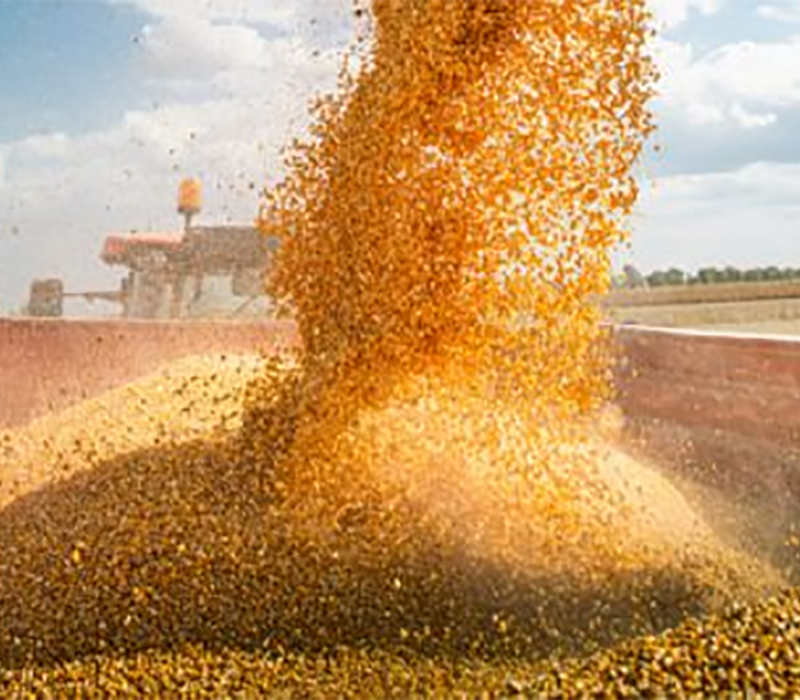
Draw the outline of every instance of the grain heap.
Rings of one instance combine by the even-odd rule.
[[[275,285],[296,308],[304,349],[298,365],[275,357],[227,414],[232,428],[181,440],[186,424],[170,423],[176,434],[157,433],[99,461],[79,446],[71,459],[70,478],[29,487],[0,511],[0,663],[4,693],[71,693],[85,697],[242,697],[306,695],[448,695],[475,691],[576,693],[614,675],[614,655],[635,666],[632,684],[665,660],[657,648],[702,648],[711,663],[736,663],[761,653],[749,631],[734,654],[706,644],[731,618],[688,625],[658,641],[646,638],[588,663],[542,666],[544,656],[582,652],[635,632],[656,633],[690,615],[761,595],[780,583],[767,567],[723,546],[662,477],[612,448],[599,410],[609,395],[606,346],[591,299],[607,285],[609,252],[624,236],[624,222],[637,196],[632,170],[651,125],[646,106],[654,75],[645,53],[647,18],[643,0],[427,0],[373,0],[374,41],[360,58],[362,72],[322,105],[313,141],[293,149],[288,180],[265,203],[264,228],[288,232]],[[756,627],[782,618],[786,634],[774,646],[784,665],[794,663],[796,613],[791,595],[747,612]],[[197,380],[211,383],[210,400],[238,384],[216,376],[212,364]],[[680,682],[697,682],[693,666],[678,668]],[[189,417],[209,407],[203,400],[188,404]],[[752,673],[737,687],[756,687]]]
[[[251,356],[197,356],[178,361],[158,372],[61,412],[47,415],[12,433],[0,431],[0,508],[23,495],[58,479],[65,479],[115,457],[160,444],[174,445],[231,433],[241,428],[241,410],[246,388],[258,375],[261,364],[260,358]]]
[[[233,651],[213,654],[196,647],[175,655],[153,652],[128,657],[109,655],[35,672],[0,672],[0,689],[4,697],[46,697],[114,698],[248,698],[347,697],[390,698],[557,698],[770,697],[796,697],[800,689],[800,594],[796,590],[752,606],[736,606],[723,615],[702,620],[691,620],[658,637],[645,637],[578,661],[533,663],[512,659],[484,662],[473,660],[432,659],[364,650],[339,649],[324,658],[302,654],[258,654]]]

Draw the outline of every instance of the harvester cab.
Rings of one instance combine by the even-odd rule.
[[[125,267],[128,272],[123,284],[123,315],[130,318],[183,318],[236,317],[256,310],[265,311],[263,282],[276,241],[264,238],[254,227],[236,226],[193,227],[180,234],[108,236],[100,259],[108,265]]]
[[[198,182],[192,180],[181,182],[178,210],[185,218],[186,228],[181,232],[112,234],[106,237],[100,257],[107,266],[124,268],[126,272],[118,290],[106,292],[65,292],[63,283],[56,279],[33,281],[27,315],[41,317],[59,317],[63,315],[64,300],[77,297],[92,301],[99,299],[121,304],[121,317],[133,319],[174,319],[229,318],[269,315],[271,306],[264,290],[264,279],[279,243],[277,238],[264,236],[253,226],[192,226],[192,218],[200,211]]]

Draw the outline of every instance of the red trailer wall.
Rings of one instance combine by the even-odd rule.
[[[290,323],[184,322],[83,321],[77,320],[0,320],[0,428],[23,424],[47,411],[62,408],[153,371],[164,363],[195,354],[224,353],[251,353],[294,343],[294,325]]]
[[[693,429],[723,431],[788,447],[800,447],[800,340],[625,327],[616,330],[620,356],[617,377],[620,405],[628,416]],[[0,320],[0,427],[21,424],[44,412],[64,406],[155,370],[159,365],[193,354],[222,353],[247,353],[294,344],[296,335],[293,322],[154,322],[50,320]]]

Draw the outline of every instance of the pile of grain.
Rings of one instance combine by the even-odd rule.
[[[262,358],[255,356],[199,356],[181,360],[151,375],[60,412],[45,416],[16,431],[0,431],[0,507],[29,492],[60,479],[65,479],[115,457],[164,444],[177,445],[216,434],[226,434],[241,428],[244,391],[262,370]]]
[[[325,698],[334,697],[405,698],[544,698],[775,697],[795,697],[800,691],[800,593],[793,591],[752,606],[739,606],[720,616],[702,620],[692,620],[659,637],[644,637],[582,660],[538,663],[515,659],[496,659],[488,663],[473,659],[431,658],[369,650],[339,648],[324,656],[274,650],[247,652],[232,650],[214,653],[193,646],[172,654],[154,651],[134,655],[110,654],[52,667],[0,672],[0,693],[6,698],[44,698],[79,697],[87,700],[141,698],[192,698],[198,700],[224,698]]]
[[[524,474],[510,491],[508,474],[497,471],[497,452],[528,448],[523,429],[506,416],[502,447],[486,442],[482,412],[468,413],[464,396],[449,396],[423,382],[416,402],[406,397],[362,414],[341,436],[342,483],[287,482],[273,451],[236,430],[209,430],[203,437],[185,440],[176,432],[168,445],[144,423],[119,426],[125,435],[140,428],[138,449],[124,450],[95,464],[95,450],[72,452],[72,473],[14,499],[0,513],[0,665],[14,669],[36,664],[55,665],[96,653],[130,654],[155,649],[178,652],[190,645],[208,650],[265,648],[325,655],[341,647],[426,656],[530,660],[585,651],[635,633],[655,633],[694,613],[762,595],[780,583],[766,568],[722,546],[663,477],[614,450],[603,448],[608,433],[597,432],[593,472],[572,446],[561,446],[558,468],[545,473],[539,459],[536,490]],[[211,359],[167,370],[174,380],[187,370],[194,399],[185,405],[187,425],[212,413],[216,404],[241,377],[219,371],[227,364]],[[185,399],[187,384],[147,380],[49,419],[64,429],[81,430],[70,418],[99,415],[98,406],[115,404],[115,397],[154,391],[166,416]],[[298,367],[276,359],[252,386],[279,397],[297,385]],[[242,401],[236,416],[226,409],[219,419],[241,423]],[[18,455],[33,430],[19,432]]]

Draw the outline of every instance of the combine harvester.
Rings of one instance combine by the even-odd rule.
[[[117,291],[67,292],[59,279],[35,280],[31,286],[26,318],[0,319],[0,429],[19,426],[51,410],[58,410],[149,373],[165,363],[198,353],[251,352],[267,339],[283,342],[293,328],[272,320],[272,308],[263,288],[263,275],[269,268],[277,240],[263,237],[254,226],[192,226],[192,218],[201,211],[200,185],[196,180],[184,180],[180,187],[177,211],[185,217],[184,230],[175,232],[108,235],[99,258],[107,265],[122,268],[125,273]],[[107,301],[120,307],[116,317],[100,319],[64,318],[65,300]]]
[[[27,315],[36,318],[63,317],[65,300],[78,298],[93,302],[99,300],[120,304],[120,318],[146,320],[188,320],[206,318],[263,318],[270,313],[263,287],[263,279],[278,244],[277,238],[262,236],[254,226],[192,226],[192,218],[201,212],[200,182],[189,178],[180,183],[177,211],[185,217],[184,231],[163,233],[138,233],[106,236],[100,258],[105,265],[124,268],[125,273],[118,290],[93,292],[66,292],[60,279],[35,280],[31,286]]]

